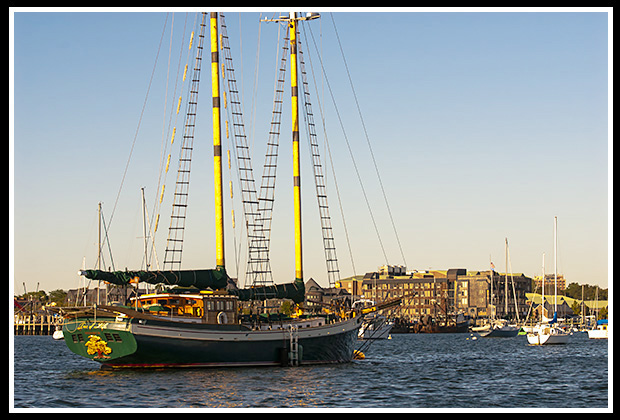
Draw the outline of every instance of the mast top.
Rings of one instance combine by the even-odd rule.
[[[290,12],[289,16],[281,16],[277,18],[273,19],[269,19],[265,18],[260,21],[263,22],[275,22],[292,21],[294,20],[299,21],[312,20],[320,18],[320,14],[315,12],[308,12],[303,15],[300,13],[298,16],[296,12]]]

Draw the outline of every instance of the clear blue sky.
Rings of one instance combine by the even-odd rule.
[[[509,240],[512,271],[539,276],[543,251],[546,255],[546,273],[553,273],[553,217],[558,215],[559,235],[558,269],[568,281],[608,286],[609,203],[609,154],[608,14],[603,12],[440,12],[356,13],[336,11],[333,16],[409,269],[488,269],[490,256],[498,270],[504,271],[504,237]],[[111,215],[137,128],[166,19],[165,11],[130,13],[47,12],[13,9],[10,108],[10,170],[13,282],[16,293],[35,289],[77,288],[83,257],[90,268],[96,260],[97,204],[101,200],[105,217]],[[162,138],[168,139],[168,115],[163,110],[172,108],[172,92],[183,33],[185,50],[194,15],[183,10],[175,12],[171,48],[172,13],[168,17],[158,62],[127,175],[109,232],[116,269],[139,269],[143,250],[140,187],[145,187],[150,212],[157,197]],[[272,106],[277,24],[258,24],[260,13],[225,13],[233,49],[243,45],[243,62],[235,55],[236,74],[244,99],[246,130],[255,146],[254,173],[259,178]],[[350,238],[356,273],[352,269],[335,195],[329,197],[335,227],[341,277],[372,271],[385,264],[326,84],[318,81]],[[390,264],[403,264],[367,146],[329,13],[309,23],[322,51],[327,76],[377,222]],[[203,65],[184,260],[184,268],[214,268],[213,187],[209,61]],[[289,282],[294,277],[289,110],[287,101],[282,132],[272,246],[272,265],[276,282]],[[327,284],[306,136],[302,133],[305,277]],[[174,148],[156,243],[159,259],[163,260],[178,153]],[[256,116],[251,118],[259,34],[260,53]],[[228,272],[236,276],[232,235],[226,236]],[[172,53],[168,94],[165,90],[169,49]],[[237,227],[243,223],[239,203],[235,205]],[[226,200],[226,226],[230,226],[230,201]],[[318,119],[318,101],[312,102]]]

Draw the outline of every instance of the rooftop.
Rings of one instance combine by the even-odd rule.
[[[591,309],[602,309],[608,306],[608,300],[583,300],[586,306]],[[581,300],[572,298],[567,296],[559,295],[557,297],[557,302],[560,306],[564,302],[566,302],[568,306],[572,306],[576,302],[581,305]],[[542,295],[537,293],[526,293],[526,297],[528,301],[532,301],[534,304],[540,304],[542,300]],[[551,304],[555,304],[555,295],[545,295],[545,301]]]

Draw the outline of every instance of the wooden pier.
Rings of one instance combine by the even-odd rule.
[[[58,318],[51,315],[14,315],[14,335],[52,335],[56,329],[56,325],[61,326],[62,324]]]

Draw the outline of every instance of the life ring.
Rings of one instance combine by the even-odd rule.
[[[228,322],[228,317],[226,313],[224,312],[219,312],[217,315],[217,320],[218,324],[227,324]]]

